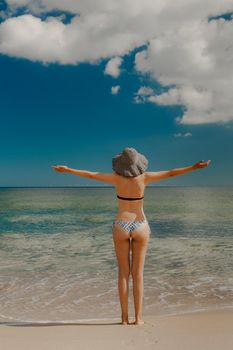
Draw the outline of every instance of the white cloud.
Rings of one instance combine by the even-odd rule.
[[[135,103],[147,102],[172,105],[180,105],[184,107],[184,114],[175,120],[180,124],[194,124],[228,122],[233,120],[233,101],[232,97],[233,83],[233,47],[232,43],[233,31],[232,21],[216,20],[208,21],[208,16],[214,16],[233,11],[233,5],[232,0],[224,0],[220,1],[206,0],[169,0],[158,1],[150,0],[34,0],[8,0],[9,9],[1,15],[4,20],[0,25],[0,53],[42,62],[56,62],[62,64],[77,64],[81,62],[86,62],[98,64],[102,59],[110,59],[109,64],[115,57],[122,57],[141,45],[148,45],[144,51],[137,53],[135,60],[135,68],[139,74],[147,74],[169,90],[159,95],[152,93],[145,94],[141,93],[137,94],[134,99]],[[74,16],[70,23],[64,24],[61,17],[40,20],[39,15],[54,10],[71,12]],[[19,15],[14,11],[22,6],[27,8],[29,13],[25,15]],[[113,66],[107,69],[112,76],[118,76],[119,65],[115,64],[115,73]]]
[[[217,21],[195,21],[188,26],[180,23],[180,27],[173,31],[169,30],[160,38],[151,40],[148,49],[136,55],[136,68],[143,73],[149,73],[164,86],[168,86],[168,91],[161,94],[155,94],[148,97],[147,101],[163,105],[180,105],[184,107],[184,114],[177,119],[177,122],[183,124],[198,124],[220,122],[227,122],[233,119],[233,102],[231,96],[231,92],[233,88],[233,48],[232,44],[233,30],[232,22],[221,19]]]
[[[175,3],[171,0],[158,1],[148,0],[78,0],[7,0],[12,11],[23,6],[27,7],[31,14],[9,18],[0,24],[0,52],[14,56],[47,62],[57,62],[63,64],[75,64],[82,62],[98,63],[99,59],[120,56],[128,53],[135,48],[150,41],[155,37],[161,41],[161,37],[166,30],[172,30],[184,22],[188,27],[190,22],[197,22],[209,15],[232,9],[232,1],[224,0],[220,3],[213,3],[213,0],[205,0],[205,7],[200,0],[180,0]],[[37,17],[40,13],[44,13],[54,10],[69,11],[75,15],[71,22],[65,25],[58,19],[51,22],[41,20]]]
[[[145,103],[145,98],[138,95],[134,96],[134,97],[133,101],[138,104],[143,103]]]
[[[192,133],[188,132],[184,133],[183,134],[181,133],[176,133],[175,132],[174,137],[191,137],[192,135]]]
[[[120,74],[120,65],[121,65],[123,60],[122,59],[121,57],[115,57],[111,59],[110,59],[107,64],[106,64],[104,73],[110,75],[115,78],[117,78]]]
[[[153,89],[149,87],[143,86],[141,87],[140,87],[137,93],[139,95],[149,95],[153,94]]]
[[[120,89],[120,85],[115,85],[117,86],[112,86],[111,89],[111,94],[115,95],[118,94],[118,93]]]
[[[148,99],[149,101],[149,97],[152,93],[153,95],[153,89],[149,87],[143,86],[142,87],[141,86],[135,94],[134,99],[135,104],[136,103],[145,103]]]
[[[143,28],[148,7],[150,8],[150,0],[145,0],[146,5],[144,10],[144,4],[136,0],[135,3],[131,0],[101,0],[97,1],[87,0],[71,0],[67,1],[63,0],[8,0],[8,4],[14,9],[23,5],[28,7],[32,14],[21,15],[7,19],[0,24],[0,52],[8,55],[46,62],[56,62],[62,64],[77,64],[81,62],[98,63],[104,58],[111,58],[115,56],[122,56],[128,53],[146,41],[147,35]],[[75,15],[69,24],[65,24],[57,17],[52,21],[42,20],[37,16],[41,13],[52,10],[69,11]],[[144,18],[138,27],[137,20],[142,14]],[[159,6],[152,6],[155,8]]]

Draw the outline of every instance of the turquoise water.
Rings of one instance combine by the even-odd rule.
[[[10,322],[18,322],[71,321],[97,319],[119,319],[120,313],[117,285],[117,268],[111,229],[112,222],[117,212],[117,201],[114,188],[0,188],[0,322],[4,324]],[[152,231],[145,264],[144,277],[144,302],[143,311],[144,315],[165,314],[216,308],[233,308],[233,235],[232,231],[233,215],[233,187],[147,187],[145,194],[144,210]],[[132,286],[130,278],[129,312],[134,317]]]

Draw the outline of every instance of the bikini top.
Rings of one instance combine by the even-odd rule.
[[[144,196],[139,198],[130,198],[122,197],[117,195],[118,198],[124,200],[140,200],[144,198]]]

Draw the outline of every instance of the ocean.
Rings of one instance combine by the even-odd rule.
[[[117,200],[114,187],[76,188],[0,188],[0,324],[4,325],[13,323],[36,322],[75,322],[93,320],[120,320],[120,308],[117,282],[118,274],[111,228],[112,222],[117,213]],[[144,282],[143,315],[165,315],[233,307],[233,187],[166,187],[157,186],[145,188],[144,211],[151,228],[151,235],[144,268]],[[134,316],[132,281],[130,276],[129,313],[130,318]]]

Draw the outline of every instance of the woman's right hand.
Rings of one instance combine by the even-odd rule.
[[[210,164],[211,160],[208,160],[207,162],[203,160],[202,160],[198,162],[193,165],[193,169],[195,170],[196,169],[200,169],[206,167]]]
[[[68,168],[67,166],[59,165],[55,166],[52,166],[53,169],[58,172],[66,172]]]

